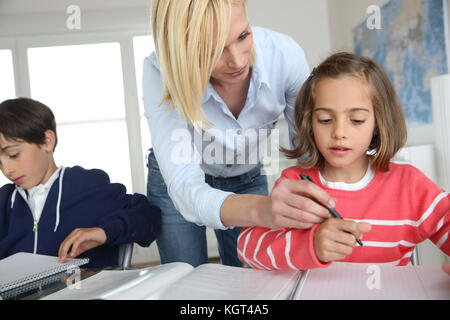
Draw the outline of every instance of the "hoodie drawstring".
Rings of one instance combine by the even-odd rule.
[[[55,233],[57,229],[59,224],[60,216],[60,205],[62,194],[62,187],[63,179],[65,168],[61,166],[61,170],[59,178],[59,187],[58,198],[56,208],[56,219],[54,231]]]
[[[56,219],[54,231],[55,233],[57,229],[59,224],[60,218],[60,206],[62,194],[62,189],[63,177],[65,169],[64,167],[61,167],[59,178],[60,178],[59,182],[59,186],[58,197],[56,207]],[[26,195],[21,193],[21,191],[17,185],[16,185],[11,197],[11,209],[13,209],[15,203],[15,199],[18,192],[20,193],[26,202],[28,202],[27,197]],[[38,220],[34,220],[33,226],[34,238],[34,248],[33,252],[35,253],[37,252],[38,234]]]
[[[15,202],[15,198],[18,191],[18,189],[17,185],[15,185],[15,189],[12,195],[11,200],[11,210],[13,207]]]

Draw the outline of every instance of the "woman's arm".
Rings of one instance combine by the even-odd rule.
[[[220,214],[222,222],[225,226],[260,226],[272,229],[285,228],[310,228],[315,224],[320,223],[330,215],[327,209],[335,206],[327,192],[316,185],[299,180],[285,179],[281,179],[270,195],[271,196],[249,195],[234,194],[227,197],[222,205]]]

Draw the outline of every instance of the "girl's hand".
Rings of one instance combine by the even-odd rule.
[[[367,223],[357,223],[353,221],[334,218],[330,218],[319,226],[315,231],[314,238],[314,248],[317,258],[321,261],[326,263],[331,261],[342,260],[353,251],[354,246],[357,244],[356,239],[360,239],[361,235],[371,230],[371,225]]]
[[[106,243],[107,237],[103,229],[97,227],[95,228],[78,228],[71,232],[61,244],[59,249],[58,256],[61,263],[65,262],[67,258],[74,258],[86,251]],[[70,247],[71,251],[69,252]]]
[[[306,229],[310,228],[315,224],[321,223],[331,216],[327,208],[333,208],[336,202],[330,197],[326,191],[314,184],[307,181],[287,179],[282,179],[272,191],[262,212],[266,211],[265,215],[266,219],[262,225],[271,228],[276,228],[287,227],[301,229]]]

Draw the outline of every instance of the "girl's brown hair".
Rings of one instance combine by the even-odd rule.
[[[293,139],[294,150],[281,149],[288,159],[299,159],[298,164],[304,168],[318,167],[322,168],[325,162],[324,158],[320,153],[315,144],[312,126],[312,113],[315,103],[315,87],[319,81],[328,78],[336,79],[346,76],[354,76],[366,81],[369,87],[375,116],[376,126],[369,150],[373,156],[372,169],[376,171],[386,172],[389,168],[389,162],[406,142],[407,134],[406,124],[401,106],[389,77],[380,65],[371,59],[346,52],[340,52],[332,55],[314,69],[310,76],[303,85],[296,99],[294,115],[294,121],[297,134]]]

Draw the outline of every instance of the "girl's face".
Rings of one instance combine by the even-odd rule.
[[[316,146],[325,159],[324,177],[328,179],[338,179],[343,182],[352,183],[359,181],[364,175],[367,169],[368,159],[366,153],[373,137],[376,122],[368,84],[360,78],[351,76],[346,76],[336,79],[327,78],[318,82],[315,89],[315,104],[312,115],[312,125]]]
[[[0,169],[5,176],[15,184],[20,186],[24,189],[29,189],[33,187],[46,182],[56,170],[56,166],[53,161],[52,152],[54,144],[50,141],[42,145],[20,141],[4,139],[3,135],[0,135]]]
[[[253,40],[252,31],[245,13],[245,9],[244,5],[236,5],[232,5],[232,13],[229,33],[226,42],[225,47],[221,56],[211,75],[212,79],[218,82],[233,84],[245,80],[249,74],[250,70],[250,66],[249,62],[253,46]]]

